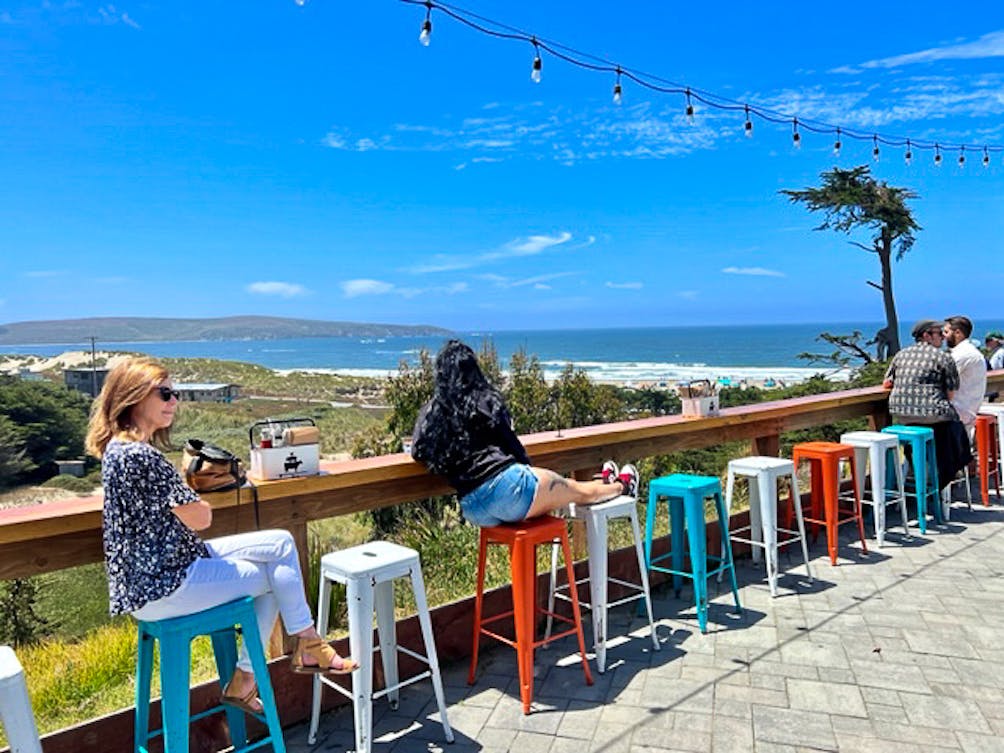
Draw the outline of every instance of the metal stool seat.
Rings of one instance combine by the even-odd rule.
[[[707,632],[708,604],[707,578],[720,572],[728,572],[737,612],[741,610],[729,536],[728,519],[721,493],[719,478],[685,474],[673,474],[650,480],[645,545],[646,564],[649,569],[674,575],[674,592],[679,595],[683,577],[692,578],[699,626],[703,634]],[[657,504],[660,497],[667,498],[670,516],[671,551],[653,559],[652,543]],[[713,498],[717,514],[723,547],[722,557],[708,557],[704,508],[706,498]],[[683,569],[685,531],[689,544],[691,568],[688,572]],[[657,564],[667,559],[671,560],[672,568]],[[718,564],[713,570],[708,570],[708,559]]]
[[[42,753],[39,737],[25,680],[23,668],[13,650],[7,646],[0,646],[0,718],[12,753]]]
[[[138,637],[135,718],[135,751],[146,753],[150,739],[163,735],[165,748],[172,753],[188,753],[190,739],[190,722],[221,711],[225,711],[235,753],[252,750],[270,744],[275,753],[285,753],[285,747],[266,660],[257,624],[252,598],[248,596],[197,613],[156,621],[138,621]],[[268,736],[248,744],[243,710],[220,704],[190,717],[190,643],[197,636],[210,634],[222,688],[237,662],[236,625],[240,627],[252,665],[264,714],[253,714],[268,727]],[[162,729],[149,731],[150,691],[155,640],[160,642],[161,709]]]
[[[397,709],[400,688],[425,679],[431,679],[446,740],[453,743],[454,735],[448,721],[444,694],[418,552],[387,541],[377,541],[324,555],[321,560],[317,631],[323,636],[327,632],[330,607],[331,583],[345,584],[348,610],[350,653],[361,665],[352,674],[352,691],[345,689],[327,675],[314,674],[311,720],[308,736],[309,744],[315,743],[319,722],[322,689],[325,684],[353,701],[356,753],[369,753],[372,745],[372,701],[387,695],[392,709]],[[426,653],[422,655],[397,644],[394,611],[393,581],[399,578],[410,578]],[[376,613],[380,651],[385,680],[385,689],[373,692],[373,621],[374,609]],[[406,679],[399,679],[397,657],[398,651],[427,665],[428,669]]]
[[[940,524],[947,515],[947,504],[943,512],[938,475],[938,469],[934,441],[934,430],[928,427],[901,425],[895,424],[882,429],[882,433],[893,434],[899,438],[900,445],[909,448],[913,472],[914,488],[913,492],[907,491],[906,496],[913,496],[916,502],[918,526],[922,535],[926,534],[928,501],[930,500],[936,524]]]
[[[812,576],[801,508],[799,504],[794,504],[798,530],[777,527],[778,492],[777,487],[779,479],[789,477],[792,501],[800,499],[792,461],[768,456],[751,456],[729,461],[725,500],[726,518],[731,521],[731,509],[736,477],[749,479],[750,501],[750,525],[738,528],[729,528],[729,540],[750,544],[754,562],[759,562],[761,548],[765,551],[768,582],[772,598],[777,595],[778,551],[780,547],[800,541],[806,570],[810,582]],[[779,534],[783,534],[785,538],[779,542]],[[748,532],[748,537],[736,536]],[[722,576],[720,572],[718,578],[720,583]]]
[[[472,654],[467,683],[474,684],[481,634],[486,635],[516,649],[522,708],[524,714],[530,713],[533,694],[534,678],[533,668],[535,649],[571,634],[577,636],[586,685],[593,685],[593,679],[586,656],[580,611],[575,588],[569,590],[572,606],[572,617],[552,615],[557,619],[569,625],[568,629],[540,640],[536,639],[535,619],[537,614],[544,611],[537,606],[536,546],[558,541],[562,549],[569,581],[575,581],[566,523],[564,519],[548,515],[513,523],[481,528],[480,533]],[[509,549],[512,584],[512,597],[513,609],[487,618],[483,618],[484,582],[488,545],[504,545]],[[515,641],[487,628],[490,624],[511,616],[514,622]]]
[[[813,523],[815,532],[822,525],[826,530],[828,551],[832,566],[837,564],[838,548],[838,529],[841,524],[856,522],[863,552],[867,553],[858,487],[858,475],[854,447],[837,443],[820,441],[795,444],[792,450],[792,460],[796,469],[803,460],[809,463],[811,490],[811,517],[806,517],[805,522]],[[849,495],[840,493],[840,465],[843,461],[849,464],[853,489]],[[850,507],[841,508],[841,502],[850,503]],[[799,506],[802,500],[795,500]]]
[[[588,580],[591,599],[587,602],[579,600],[579,605],[591,609],[597,672],[604,673],[606,665],[606,646],[608,634],[608,608],[643,599],[650,626],[653,650],[660,649],[654,623],[650,591],[637,514],[637,501],[634,497],[620,496],[608,501],[590,505],[570,505],[566,517],[586,521],[589,577],[575,581],[577,586]],[[624,517],[630,520],[640,575],[638,584],[609,577],[608,529],[610,521]],[[562,591],[568,591],[568,583],[557,585],[557,565],[558,545],[553,543],[548,608],[548,612],[553,613],[555,598],[571,601],[570,596]],[[608,602],[608,587],[610,583],[629,589],[632,593],[614,602]],[[549,613],[545,635],[551,635],[553,617]]]
[[[855,459],[858,470],[857,489],[862,504],[870,504],[873,509],[875,533],[878,547],[884,546],[886,527],[886,506],[893,504],[899,504],[904,533],[909,536],[908,516],[902,466],[899,460],[899,438],[888,433],[868,431],[859,431],[841,434],[840,443],[855,447]],[[871,494],[865,494],[865,470],[867,466],[871,481]],[[893,488],[889,489],[891,479]]]

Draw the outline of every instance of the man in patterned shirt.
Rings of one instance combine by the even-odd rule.
[[[915,343],[895,354],[885,375],[884,386],[890,388],[889,409],[895,423],[926,426],[933,429],[940,487],[945,488],[971,459],[968,436],[951,401],[959,387],[959,374],[954,358],[940,349],[943,340],[945,321],[921,320],[916,323],[912,331]]]

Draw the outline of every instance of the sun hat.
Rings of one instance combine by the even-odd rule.
[[[991,339],[1004,342],[1004,335],[999,331],[994,330],[987,333],[985,336],[984,340],[991,340]]]

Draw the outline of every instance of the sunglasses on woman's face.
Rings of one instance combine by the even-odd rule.
[[[180,395],[179,391],[171,389],[170,387],[164,386],[157,387],[157,391],[161,399],[165,402],[169,402],[173,398],[176,400],[180,400]]]

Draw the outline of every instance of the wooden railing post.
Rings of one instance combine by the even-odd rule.
[[[778,457],[780,453],[780,434],[771,434],[769,435],[754,437],[752,444],[753,455],[763,456]]]
[[[868,416],[869,429],[872,431],[879,431],[892,424],[892,419],[887,404],[882,408],[878,408]]]

